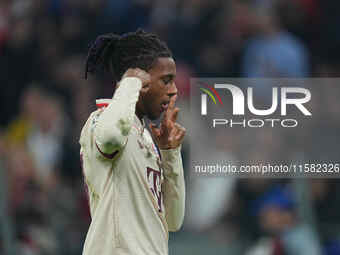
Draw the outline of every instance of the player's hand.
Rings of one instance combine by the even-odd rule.
[[[142,82],[142,92],[146,92],[149,88],[150,86],[151,78],[149,73],[139,68],[129,68],[124,74],[122,78],[123,79],[129,77],[134,77],[139,78]]]
[[[159,148],[163,150],[168,149],[173,149],[178,147],[183,141],[186,129],[176,122],[179,110],[179,108],[175,107],[175,102],[177,98],[177,94],[170,99],[169,106],[165,112],[159,128],[152,124],[150,124],[150,128],[153,136]]]

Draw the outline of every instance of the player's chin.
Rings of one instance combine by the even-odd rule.
[[[151,120],[155,120],[159,119],[164,111],[160,103],[156,102],[154,104],[150,105],[149,106],[147,110],[148,110],[147,113],[147,117]]]

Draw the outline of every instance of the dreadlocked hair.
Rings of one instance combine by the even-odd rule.
[[[112,77],[114,82],[120,81],[126,70],[130,68],[140,68],[147,71],[151,68],[157,58],[162,57],[172,57],[172,53],[164,42],[159,39],[155,34],[149,33],[139,29],[135,32],[131,32],[120,36],[116,34],[111,33],[98,36],[94,42],[90,46],[86,61],[85,74],[85,79],[87,79],[87,74],[90,73],[94,74],[98,71],[103,71],[109,73]]]

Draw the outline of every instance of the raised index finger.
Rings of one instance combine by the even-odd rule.
[[[173,112],[175,105],[175,103],[177,99],[177,95],[175,95],[171,97],[170,100],[168,107],[164,115],[164,116],[163,120],[166,120],[171,118],[171,113]]]

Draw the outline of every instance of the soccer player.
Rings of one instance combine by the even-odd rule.
[[[88,72],[105,71],[112,75],[116,88],[112,99],[97,100],[98,110],[92,113],[83,128],[80,139],[84,176],[88,191],[91,216],[91,222],[84,246],[83,255],[168,255],[168,231],[178,231],[184,219],[185,189],[182,161],[180,150],[186,130],[176,122],[179,110],[175,105],[177,90],[174,80],[176,73],[176,65],[166,44],[153,34],[138,30],[124,35],[107,34],[98,37],[90,49],[87,60],[85,78]],[[150,124],[151,135],[145,125],[143,116],[155,121],[163,114],[160,127]]]

